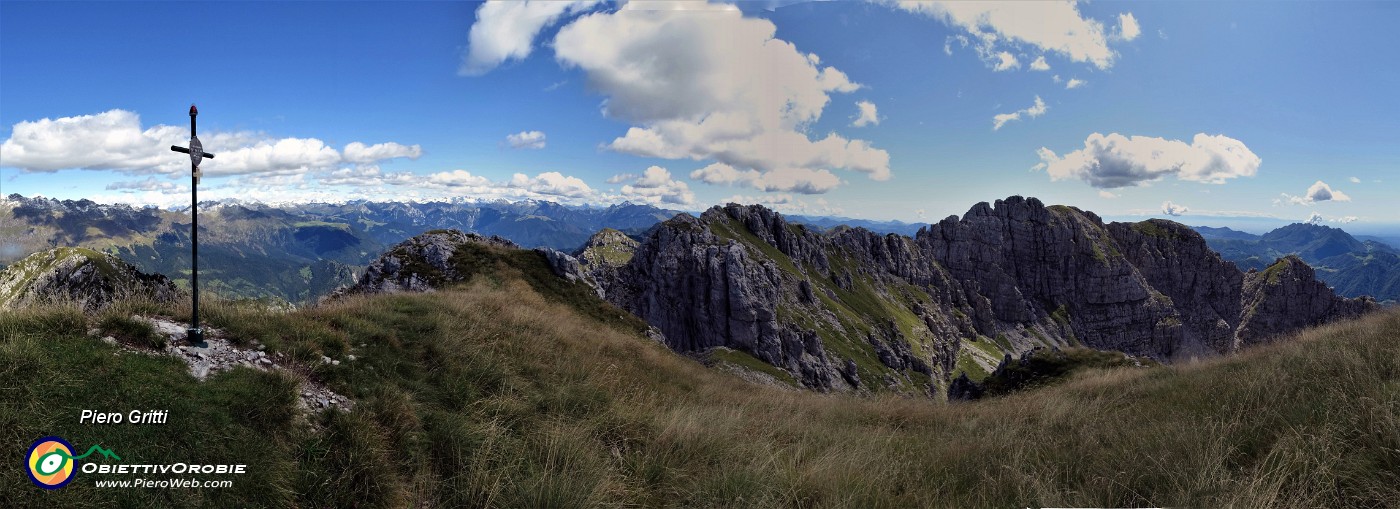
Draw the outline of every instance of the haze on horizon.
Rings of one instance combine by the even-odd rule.
[[[500,3],[202,3],[192,4],[0,2],[0,193],[165,206],[189,202],[188,160],[166,148],[188,140],[188,103],[198,103],[203,145],[220,157],[205,163],[200,197],[287,201],[521,199],[600,205],[628,201],[690,212],[728,201],[763,204],[787,213],[917,222],[963,214],[971,204],[1018,194],[1092,210],[1107,218],[1169,217],[1190,224],[1261,230],[1305,220],[1362,232],[1400,229],[1400,122],[1400,73],[1391,64],[1400,45],[1400,6],[1383,2],[1247,4],[1161,3],[738,2],[504,2]]]

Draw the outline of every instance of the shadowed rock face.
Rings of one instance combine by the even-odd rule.
[[[142,273],[116,256],[80,248],[55,248],[33,254],[0,271],[0,308],[16,308],[35,303],[59,301],[76,301],[88,311],[94,311],[102,308],[119,298],[136,297],[164,300],[174,299],[178,292],[169,279],[162,275]]]
[[[1364,299],[1340,299],[1323,283],[1317,280],[1313,269],[1297,256],[1286,256],[1262,271],[1253,271],[1245,275],[1242,323],[1237,336],[1244,342],[1262,342],[1301,328],[1318,325],[1337,318],[1358,316],[1376,308],[1374,302]]]
[[[1183,225],[1164,220],[1106,224],[1093,213],[1016,196],[990,204],[980,202],[961,218],[951,217],[922,229],[913,237],[880,235],[858,228],[838,228],[822,233],[786,222],[781,215],[760,206],[715,206],[698,218],[682,214],[650,230],[624,264],[556,264],[556,269],[597,286],[606,299],[660,328],[672,349],[691,353],[723,345],[790,371],[812,389],[835,390],[880,386],[911,392],[923,373],[940,385],[951,380],[964,339],[994,338],[1011,354],[1035,347],[1079,344],[1163,360],[1225,353],[1290,331],[1374,309],[1373,301],[1339,299],[1299,260],[1287,260],[1272,276],[1246,275],[1208,248],[1201,236]]]

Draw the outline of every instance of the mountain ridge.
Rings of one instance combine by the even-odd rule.
[[[683,213],[647,232],[627,262],[606,275],[560,255],[555,269],[593,284],[606,299],[659,328],[672,348],[686,353],[727,346],[790,372],[807,387],[822,390],[886,390],[936,393],[959,372],[990,371],[994,359],[1034,348],[1080,345],[1167,360],[1228,353],[1296,328],[1360,314],[1375,308],[1373,301],[1340,299],[1291,261],[1275,273],[1284,276],[1256,281],[1211,250],[1200,235],[1184,225],[1164,220],[1104,224],[1097,215],[1070,206],[1044,206],[1038,199],[1017,197],[974,205],[962,218],[953,216],[923,228],[913,238],[847,227],[818,232],[763,207],[732,204],[712,208],[697,218]],[[1292,322],[1276,314],[1293,313]]]
[[[1259,235],[1254,235],[1227,229],[1192,227],[1202,234],[1208,244],[1225,258],[1246,270],[1265,270],[1273,261],[1292,255],[1298,256],[1315,269],[1318,277],[1343,295],[1353,297],[1368,295],[1382,302],[1400,301],[1400,250],[1375,239],[1362,240],[1339,228],[1307,223],[1293,223]]]

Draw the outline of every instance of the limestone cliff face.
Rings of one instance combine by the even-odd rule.
[[[1333,291],[1317,279],[1313,269],[1297,256],[1290,255],[1277,261],[1262,271],[1252,271],[1244,276],[1242,308],[1243,312],[1238,334],[1241,341],[1250,342],[1267,341],[1282,334],[1305,327],[1318,325],[1334,319],[1358,316],[1377,308],[1372,299],[1345,299],[1335,296]]]
[[[1224,260],[1208,246],[1196,232],[1181,224],[1158,218],[1136,223],[1114,223],[1107,226],[1127,261],[1137,269],[1156,292],[1153,296],[1170,304],[1173,312],[1163,319],[1178,326],[1171,327],[1167,339],[1156,357],[1160,359],[1229,352],[1242,346],[1236,334],[1241,319],[1240,304],[1243,276],[1233,263]]]
[[[953,293],[936,290],[947,286],[947,277],[909,238],[845,228],[826,235],[788,222],[779,214],[765,208],[733,206],[713,208],[698,218],[683,214],[651,230],[622,265],[614,265],[595,279],[609,300],[661,329],[669,346],[681,352],[696,352],[718,347],[731,348],[787,370],[809,387],[825,390],[848,390],[876,387],[911,393],[928,393],[934,380],[946,377],[955,363],[959,324],[955,322]]]
[[[1041,346],[1081,345],[1163,360],[1223,353],[1310,325],[1366,312],[1374,303],[1336,298],[1301,261],[1290,261],[1268,276],[1244,274],[1210,250],[1199,235],[1182,225],[1163,220],[1106,224],[1095,214],[1064,206],[1047,207],[1034,198],[1013,197],[990,204],[980,202],[961,218],[951,217],[922,229],[913,238],[844,227],[821,233],[786,221],[780,214],[759,206],[714,207],[697,218],[683,214],[652,228],[638,245],[613,242],[619,252],[611,264],[577,263],[568,266],[609,300],[662,330],[671,348],[688,353],[726,346],[791,372],[808,387],[823,390],[894,390],[900,392],[941,392],[958,373],[991,369],[987,361]]]
[[[951,273],[973,306],[970,310],[979,331],[987,335],[1018,326],[1040,329],[1040,335],[1066,342],[1078,341],[1092,347],[1140,352],[1157,352],[1170,336],[1170,305],[1156,298],[1149,283],[1123,255],[1097,216],[1067,207],[1045,208],[1038,200],[1013,197],[992,206],[982,202],[971,209],[961,220],[951,217],[920,231],[915,237]]]
[[[100,309],[116,299],[130,297],[170,300],[179,294],[172,282],[163,275],[142,273],[116,256],[82,248],[55,248],[33,254],[0,271],[0,308],[18,308],[29,304],[57,301],[75,301],[89,311]]]

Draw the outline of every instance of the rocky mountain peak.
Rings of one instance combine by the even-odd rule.
[[[461,265],[464,261],[458,256],[464,245],[474,245],[497,248],[520,249],[515,243],[497,236],[484,236],[453,229],[430,231],[408,239],[390,249],[369,265],[354,285],[338,291],[336,295],[350,293],[392,293],[405,291],[422,292],[453,282],[463,281],[468,274]]]
[[[1366,252],[1366,246],[1343,230],[1322,225],[1303,223],[1294,223],[1269,232],[1261,236],[1261,241],[1277,245],[1283,251],[1300,255],[1306,258],[1318,260],[1351,252]]]
[[[172,282],[162,274],[145,274],[116,256],[83,248],[65,248],[41,251],[22,259],[0,271],[0,308],[15,308],[34,303],[57,301],[76,301],[88,311],[97,310],[120,298],[137,297],[165,300],[173,299],[178,293]]]
[[[1326,284],[1316,279],[1315,270],[1296,255],[1288,255],[1277,260],[1262,271],[1254,271],[1244,275],[1244,287],[1242,305],[1243,318],[1239,330],[1240,339],[1247,341],[1265,340],[1283,333],[1305,327],[1318,325],[1332,319],[1357,316],[1378,308],[1372,298],[1348,299],[1338,298]]]
[[[619,267],[626,264],[631,258],[639,243],[620,231],[609,228],[605,228],[592,236],[574,255],[581,263],[588,267]]]

